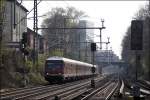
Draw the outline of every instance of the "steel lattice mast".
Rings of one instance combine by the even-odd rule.
[[[38,60],[38,33],[37,35],[38,30],[38,26],[37,13],[37,0],[34,0],[34,28],[33,26],[34,32],[34,41],[33,45],[34,51],[33,63],[34,67],[35,65]]]

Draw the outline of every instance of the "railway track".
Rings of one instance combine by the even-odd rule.
[[[88,100],[86,99],[91,100],[108,100],[112,97],[115,92],[115,91],[119,85],[119,80],[116,85],[116,82],[111,80],[109,81],[100,87],[99,87],[91,92],[91,93],[82,98],[81,100]]]
[[[150,90],[150,84],[148,84],[144,81],[142,80],[138,80],[137,84],[141,87],[145,89]]]
[[[85,86],[83,85],[87,85],[89,83],[89,79],[85,79],[87,80],[82,80],[70,83],[63,84],[61,85],[56,85],[58,84],[54,85],[40,86],[39,87],[23,88],[21,89],[8,91],[8,93],[5,92],[0,95],[1,99],[2,100],[7,100],[5,99],[13,100],[11,99],[16,100],[20,100],[24,99],[26,100],[30,99],[31,100],[36,99],[40,99],[48,97],[46,94],[48,93],[52,95],[53,93],[53,96],[57,94],[57,92],[60,93],[59,91],[64,90],[69,91],[68,89],[70,88],[70,90],[74,88],[81,87],[81,88]],[[101,80],[104,78],[98,78]],[[61,91],[63,92],[65,91]],[[80,84],[81,83],[83,84]]]
[[[146,100],[150,100],[150,92],[148,84],[146,84],[142,81],[140,80],[139,82],[139,80],[135,82],[136,81],[133,81],[129,78],[123,78],[125,87],[124,94],[123,95],[125,96],[122,96],[126,99],[133,99],[135,94],[136,93],[138,93],[139,97],[139,99]],[[135,86],[139,87],[139,93],[137,90],[137,92],[133,89],[133,86]]]
[[[65,92],[56,96],[52,98],[47,99],[50,100],[88,100],[86,99],[90,100],[94,100],[92,99],[96,100],[95,99],[97,95],[98,100],[101,99],[99,98],[103,96],[98,94],[105,94],[105,97],[103,97],[103,100],[104,100],[104,98],[107,100],[109,100],[115,91],[118,86],[119,82],[119,80],[117,84],[112,80],[110,79],[112,78],[109,78],[101,81],[99,81],[97,79],[96,84],[96,88],[86,87],[87,88],[83,87],[85,86],[73,89],[70,91]],[[107,92],[107,93],[104,92],[108,91]]]
[[[63,88],[55,91],[50,91],[44,94],[36,96],[37,97],[30,98],[31,100],[35,99],[33,100],[60,100],[58,99],[64,100],[68,100],[73,99],[76,95],[80,95],[78,94],[79,92],[82,93],[86,91],[87,91],[90,86],[90,81],[88,81],[83,83],[82,83],[66,87],[67,88]],[[96,81],[97,82],[103,80],[101,78],[97,78]]]
[[[86,84],[88,85],[82,87],[76,88],[72,90],[59,95],[56,95],[58,96],[53,99],[55,100],[59,100],[57,99],[64,100],[80,100],[86,95],[90,93],[94,90],[96,89],[92,88],[91,89],[91,85],[90,87],[91,83]],[[110,79],[108,78],[109,79],[99,80],[95,80],[95,84],[97,88],[100,84],[98,83],[102,83],[105,84],[107,80],[108,81]],[[52,100],[52,99],[53,98],[49,99]]]

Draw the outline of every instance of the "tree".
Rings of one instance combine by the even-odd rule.
[[[53,50],[60,51],[61,53],[61,49],[63,53],[62,54],[67,57],[67,54],[69,55],[68,53],[72,51],[72,46],[74,45],[70,45],[70,42],[75,42],[76,30],[68,29],[55,29],[57,26],[57,28],[59,27],[63,28],[61,27],[73,27],[77,26],[78,23],[77,23],[79,19],[86,16],[84,13],[85,12],[79,11],[73,7],[66,7],[68,8],[63,9],[65,8],[52,8],[51,11],[46,14],[47,16],[44,20],[42,24],[42,27],[47,28],[47,27],[50,28],[55,28],[53,29],[44,29],[43,28],[42,33],[44,37],[47,41],[48,42],[49,52],[55,51]]]
[[[148,77],[149,79],[150,72],[150,68],[147,66],[150,66],[150,64],[148,62],[150,61],[150,57],[147,57],[150,55],[149,50],[150,52],[150,49],[148,45],[150,45],[150,43],[147,41],[150,41],[149,34],[150,33],[146,30],[148,30],[150,26],[149,25],[150,22],[148,21],[149,17],[148,19],[149,16],[148,11],[149,11],[148,9],[148,5],[144,6],[144,7],[139,9],[139,11],[135,14],[134,19],[141,20],[145,21],[144,22],[144,26],[143,39],[144,40],[143,43],[144,48],[143,46],[142,57],[142,59],[141,64],[142,62],[142,66],[139,70],[139,73],[143,73],[144,70],[144,73],[149,73],[149,75],[145,75],[144,77]],[[123,40],[122,43],[122,59],[128,63],[129,63],[131,68],[129,69],[131,69],[129,73],[131,73],[133,76],[135,62],[135,54],[134,52],[130,50],[130,44],[131,36],[130,38],[131,32],[131,28],[130,26],[127,30],[126,35],[125,35]]]

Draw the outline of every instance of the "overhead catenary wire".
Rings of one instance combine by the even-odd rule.
[[[34,6],[27,14],[18,21],[15,25],[17,25],[25,19],[26,19],[26,17],[34,10]],[[36,4],[39,5],[40,4],[42,0],[41,0]]]

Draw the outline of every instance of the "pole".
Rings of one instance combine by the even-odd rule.
[[[138,68],[139,68],[141,64],[140,63],[140,58],[141,60],[140,54],[139,56],[137,49],[135,52],[136,56],[136,60],[135,73],[135,81],[139,80],[138,79]]]
[[[102,25],[103,26],[99,28],[100,32],[100,51],[102,48],[102,34],[101,36],[102,29],[105,29],[104,24],[104,19],[101,19]]]
[[[61,44],[63,45],[63,56],[65,56],[65,44]],[[63,32],[65,35],[65,17],[64,20],[64,24],[63,22],[64,26],[63,24],[64,29]],[[62,38],[63,36],[63,41],[61,42],[65,43],[65,36],[63,34]]]
[[[64,47],[64,56],[66,56],[66,43],[65,40],[66,42],[65,36],[66,38],[65,34],[66,36],[65,32],[66,34],[65,30],[66,24],[66,18],[64,18],[64,34],[63,39],[64,37],[64,44],[65,42]]]
[[[109,40],[110,38],[108,36],[107,40],[108,38],[108,42],[106,42],[106,51],[107,53],[108,63],[109,65],[109,55],[108,44],[110,43]]]
[[[149,1],[149,17],[150,15],[150,0]]]
[[[150,27],[150,4],[150,0],[149,1],[149,17],[148,22],[149,20],[148,26]],[[150,47],[150,34],[149,34],[149,49]],[[149,50],[149,58],[148,58],[150,61],[150,49]],[[150,76],[150,66],[149,68],[149,74],[148,75]],[[149,33],[150,33],[150,28],[149,28],[148,32],[149,30]],[[149,61],[149,66],[150,64],[150,63]],[[149,76],[149,81],[150,79],[150,78]]]
[[[79,60],[81,60],[80,53],[81,53],[80,50],[80,44],[81,46],[80,39],[80,33],[78,31],[79,37]]]
[[[14,28],[15,30],[16,22],[16,17],[15,19],[16,15],[15,17],[16,13],[16,0],[14,0]]]
[[[5,16],[4,18],[5,10],[4,9],[5,5],[5,1],[3,0],[2,0],[0,2],[0,14],[1,12],[0,21],[0,67],[4,66],[3,65],[3,61],[2,48],[2,41],[3,43],[2,38],[3,40],[2,36],[3,38],[3,30],[4,24],[3,26],[4,20]]]
[[[92,58],[91,56],[93,65],[91,69],[92,74],[91,85],[92,88],[95,88],[95,84],[94,75],[95,71],[94,62],[95,54],[94,54],[96,50],[96,43],[91,43],[91,49],[93,56]]]
[[[102,39],[101,33],[102,29],[100,29],[100,51],[102,48],[102,40],[101,37]]]
[[[25,57],[25,53],[23,53],[23,82],[24,88],[26,86],[26,82],[25,73],[25,64],[26,60]]]
[[[33,45],[34,51],[33,64],[34,68],[35,66],[36,60],[38,63],[38,41],[37,37],[38,39],[37,31],[38,33],[38,28],[37,15],[37,0],[34,0],[34,41]],[[37,65],[38,65],[38,64],[37,63]]]
[[[93,56],[92,58],[93,62],[92,60],[93,64],[92,71],[92,75],[91,86],[93,88],[95,88],[95,84],[94,75],[95,71],[94,62],[95,64],[94,60],[95,56],[95,52],[93,50],[92,52]]]

